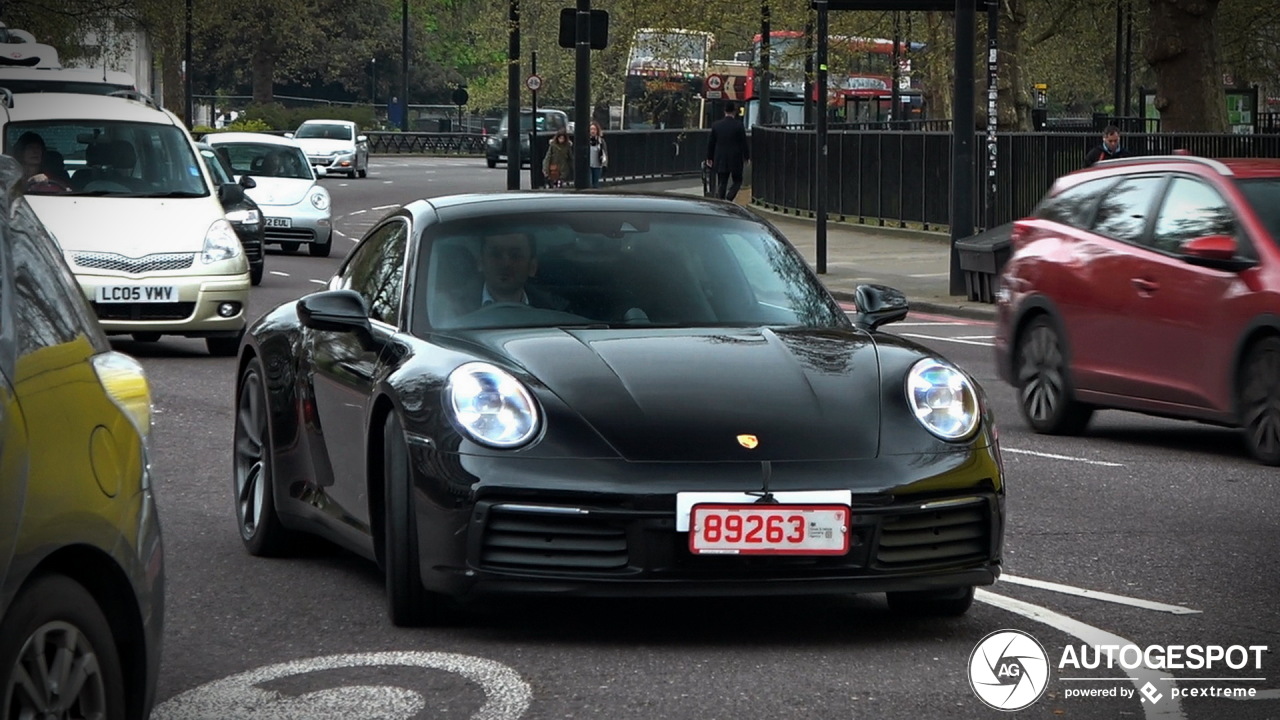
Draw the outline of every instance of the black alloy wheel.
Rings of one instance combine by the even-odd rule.
[[[1241,423],[1250,453],[1260,462],[1267,465],[1280,465],[1280,337],[1271,336],[1260,340],[1251,347],[1245,357],[1240,378],[1238,406],[1241,414]]]
[[[255,357],[249,363],[241,377],[233,440],[233,487],[237,522],[242,540],[249,553],[256,556],[281,556],[290,551],[296,538],[294,532],[284,527],[276,513],[273,489],[273,448],[270,432],[267,394],[261,362]]]
[[[125,717],[125,692],[121,659],[109,623],[94,598],[83,586],[65,576],[51,575],[35,579],[14,601],[0,626],[0,717],[63,720],[98,718],[114,720]]]
[[[1049,319],[1042,316],[1033,321],[1020,336],[1014,357],[1017,385],[1019,392],[1019,407],[1024,418],[1036,432],[1046,434],[1073,435],[1081,433],[1087,425],[1093,413],[1093,408],[1074,400],[1069,383],[1066,355],[1058,333]]]

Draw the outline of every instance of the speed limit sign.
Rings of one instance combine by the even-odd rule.
[[[527,77],[525,84],[528,90],[535,92],[541,88],[542,84],[542,78],[536,74],[532,74]]]

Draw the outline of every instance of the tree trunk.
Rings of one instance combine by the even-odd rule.
[[[273,87],[275,63],[275,56],[271,53],[267,43],[263,42],[256,47],[253,53],[251,64],[253,103],[258,104],[271,104],[274,100],[274,91]]]
[[[998,124],[1001,129],[1012,131],[1031,131],[1031,102],[1027,87],[1023,80],[1023,51],[1021,39],[1027,23],[1027,15],[1022,0],[1004,0],[1001,4],[998,32],[998,57],[1000,78],[998,95],[999,101],[999,111]]]
[[[1220,0],[1150,0],[1150,32],[1144,55],[1156,76],[1155,108],[1160,112],[1162,132],[1227,132],[1226,105],[1215,26],[1215,17]]]

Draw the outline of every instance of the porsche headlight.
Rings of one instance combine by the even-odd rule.
[[[447,405],[457,423],[468,436],[481,444],[498,448],[513,448],[528,442],[537,432],[540,419],[536,403],[525,385],[502,369],[486,363],[472,362],[458,367],[449,376],[445,392]]]
[[[328,209],[330,202],[329,194],[323,188],[314,188],[310,196],[311,204],[317,209],[322,211]]]
[[[916,417],[927,430],[943,440],[956,441],[968,438],[977,428],[980,418],[980,413],[977,390],[965,374],[956,368],[940,360],[927,358],[917,362],[908,373],[906,391],[908,402]]]
[[[218,218],[210,227],[206,234],[201,259],[203,263],[209,264],[233,258],[240,253],[241,247],[239,239],[231,225],[225,218]]]

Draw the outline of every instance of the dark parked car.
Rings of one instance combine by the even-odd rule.
[[[0,159],[0,199],[7,211],[0,214],[0,458],[0,718],[121,718],[143,720],[150,714],[158,676],[163,614],[163,552],[147,457],[150,428],[150,397],[145,373],[135,360],[113,351],[58,248],[27,203],[13,192],[22,175],[16,163],[6,156]]]
[[[496,132],[489,135],[486,141],[486,160],[488,168],[495,168],[498,162],[507,162],[509,119],[504,116],[500,121]],[[569,129],[569,117],[563,110],[539,109],[536,116],[536,131],[541,132],[551,132],[561,129]],[[529,163],[531,154],[529,132],[535,128],[535,117],[531,109],[523,109],[520,118],[520,144],[521,152],[520,161],[523,166]]]
[[[445,197],[414,202],[376,223],[350,254],[325,290],[279,306],[253,324],[238,363],[234,474],[235,506],[243,542],[254,555],[279,554],[299,530],[324,535],[384,567],[392,621],[401,625],[438,619],[453,599],[508,592],[593,595],[786,594],[886,592],[895,608],[949,614],[965,612],[977,586],[995,582],[1001,566],[1005,486],[995,432],[981,390],[974,380],[936,353],[876,329],[907,314],[906,298],[889,288],[862,286],[859,317],[849,319],[787,240],[753,213],[721,201],[633,195],[555,196],[515,193]]]
[[[197,142],[196,147],[210,174],[219,187],[219,197],[227,217],[240,240],[249,264],[252,285],[259,285],[263,279],[265,264],[264,250],[265,234],[265,220],[258,206],[243,190],[257,187],[253,176],[245,175],[237,183],[228,162],[207,143]],[[226,187],[238,184],[242,189],[238,193]]]
[[[1242,428],[1249,451],[1263,464],[1280,464],[1280,160],[1213,160],[1183,155],[1107,161],[1059,179],[1031,217],[1015,223],[1011,240],[1014,252],[1004,269],[998,301],[997,360],[1003,378],[1019,389],[1022,415],[1037,433],[1082,433],[1096,408],[1115,408]]]

